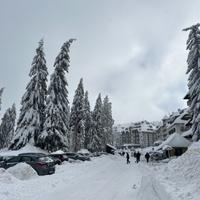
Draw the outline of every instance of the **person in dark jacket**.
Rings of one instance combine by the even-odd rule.
[[[130,157],[128,151],[126,154],[127,164],[130,164]]]
[[[149,161],[150,155],[150,154],[148,152],[145,154],[145,158],[148,164]]]
[[[138,150],[136,157],[136,162],[139,163],[140,162],[140,158],[141,154]]]
[[[135,162],[137,162],[137,153],[135,151],[134,154]]]

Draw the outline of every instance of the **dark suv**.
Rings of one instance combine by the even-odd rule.
[[[28,153],[26,154],[20,154],[17,156],[12,156],[11,158],[7,157],[3,157],[1,163],[1,167],[5,168],[6,169],[15,165],[22,162],[29,164],[38,174],[39,175],[47,175],[55,173],[55,165],[52,159],[45,155],[46,154],[34,153]]]

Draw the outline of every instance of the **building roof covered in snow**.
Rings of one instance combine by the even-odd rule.
[[[162,120],[162,122],[158,128],[160,128],[164,126],[167,128],[171,128],[172,127],[176,124],[182,124],[186,125],[190,122],[191,118],[189,110],[189,108],[184,108],[186,109],[178,109],[178,111],[174,112],[173,112],[168,116],[165,115]]]
[[[186,131],[181,134],[184,138],[185,137],[193,135],[192,130],[193,129],[190,129]]]
[[[106,144],[106,146],[112,149],[116,150],[117,149],[113,146],[109,144]]]
[[[186,148],[192,143],[186,139],[182,136],[176,133],[175,133],[171,135],[166,139],[168,140],[166,140],[156,148],[157,150],[161,149],[165,146],[167,145],[172,147],[175,148]]]
[[[180,110],[178,116],[177,114],[172,116],[172,120],[170,124],[169,123],[169,127],[173,126],[175,124],[183,124],[181,123],[185,124],[190,120],[189,109],[182,109],[184,110]]]

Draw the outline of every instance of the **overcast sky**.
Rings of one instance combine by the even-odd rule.
[[[116,123],[123,123],[142,120],[159,120],[166,114],[179,108],[183,108],[187,105],[183,98],[187,91],[186,61],[188,52],[185,50],[187,37],[187,33],[180,31],[184,28],[200,21],[200,1],[176,0],[94,0],[34,0],[30,1],[24,0],[0,0],[0,86],[6,87],[3,97],[1,116],[2,117],[4,110],[15,102],[19,112],[21,98],[30,79],[28,75],[39,39],[44,38],[46,59],[50,75],[53,70],[53,64],[62,44],[70,38],[77,38],[71,49],[71,64],[67,79],[69,83],[69,99],[72,103],[74,92],[81,77],[84,79],[84,86],[89,92],[89,97],[93,108],[93,106],[99,92],[104,96],[108,94],[113,105],[113,116]]]

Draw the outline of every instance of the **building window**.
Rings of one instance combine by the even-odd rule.
[[[169,135],[170,135],[176,132],[176,129],[174,128],[169,131]]]

